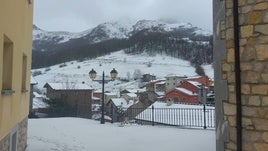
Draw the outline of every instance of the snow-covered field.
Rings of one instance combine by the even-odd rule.
[[[139,70],[143,74],[150,74],[155,75],[158,79],[163,78],[168,75],[196,76],[195,68],[191,66],[189,62],[187,61],[171,57],[164,55],[149,56],[146,54],[129,55],[124,53],[124,51],[118,51],[105,56],[99,57],[98,58],[81,62],[74,61],[65,63],[67,66],[59,68],[59,65],[51,66],[49,69],[45,68],[32,70],[32,72],[39,71],[43,74],[34,77],[38,84],[37,86],[41,91],[46,82],[71,82],[80,83],[84,82],[90,86],[95,89],[101,89],[101,84],[97,82],[93,81],[89,78],[88,73],[93,68],[97,73],[97,79],[101,79],[102,73],[104,71],[106,76],[110,76],[110,72],[114,67],[118,72],[118,78],[129,79],[127,78],[133,79],[133,77],[135,70]],[[108,91],[115,91],[119,89],[137,89],[139,86],[138,82],[134,81],[128,82],[123,82],[116,80],[105,85],[105,89]],[[213,69],[210,64],[206,66],[204,66],[205,70],[209,77],[213,78]],[[149,68],[148,64],[152,64]]]
[[[173,127],[144,126],[136,125],[127,125],[120,127],[118,123],[112,124],[108,123],[104,124],[100,124],[99,122],[86,119],[76,118],[52,118],[48,119],[29,119],[28,142],[28,146],[26,151],[215,151],[215,131],[212,130],[180,129]]]

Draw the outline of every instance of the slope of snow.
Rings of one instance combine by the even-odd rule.
[[[133,26],[134,31],[140,31],[146,29],[154,30],[158,30],[159,32],[164,31],[168,32],[171,31],[178,29],[186,29],[193,28],[192,24],[188,23],[169,23],[161,21],[153,20],[141,20],[139,21],[134,25]]]
[[[91,29],[78,33],[73,33],[61,31],[55,32],[51,32],[43,30],[37,27],[34,27],[33,32],[33,40],[54,40],[59,42],[57,43],[62,43],[70,40],[71,39],[79,38],[84,36],[91,32],[93,30]]]
[[[102,24],[101,24],[94,28],[89,34],[89,36],[93,38],[91,42],[90,40],[90,43],[95,43],[115,38],[116,39],[125,39],[129,37],[130,30],[131,32],[132,30],[132,25],[128,24],[130,23],[122,22],[107,22]]]
[[[179,59],[163,55],[157,55],[152,57],[145,54],[129,55],[124,53],[124,51],[118,51],[105,56],[99,57],[95,59],[78,62],[75,61],[66,63],[67,66],[59,68],[59,65],[51,66],[49,71],[45,71],[47,68],[36,69],[31,72],[42,71],[43,74],[34,77],[38,83],[38,88],[43,90],[43,86],[48,82],[69,82],[80,83],[84,82],[88,85],[95,89],[101,89],[101,84],[95,81],[93,81],[89,78],[88,73],[92,68],[97,72],[97,76],[96,80],[101,80],[103,70],[108,77],[105,79],[109,79],[110,75],[110,71],[114,68],[118,71],[118,78],[123,79],[133,79],[135,70],[140,72],[142,74],[150,74],[155,75],[158,79],[163,78],[168,75],[174,74],[184,76],[196,76],[195,68],[191,66],[189,62],[184,60]],[[139,87],[139,82],[133,80],[129,82],[123,82],[116,80],[105,84],[105,90],[110,91],[116,91],[129,88],[130,89],[135,89]],[[151,63],[151,67],[148,67],[148,63]]]
[[[108,123],[104,124],[100,124],[99,122],[86,119],[74,118],[50,118],[48,119],[30,119],[28,123],[28,143],[26,151],[100,151],[109,151],[107,150],[116,151],[215,151],[215,145],[216,139],[214,130],[200,130],[180,129],[173,127],[144,126],[134,125],[126,125],[122,127],[119,127],[118,123],[112,124]]]

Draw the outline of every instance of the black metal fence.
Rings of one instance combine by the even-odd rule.
[[[111,108],[109,113],[111,118],[112,118],[112,122],[127,122],[125,123],[134,122],[140,124],[150,124],[154,126],[155,125],[166,125],[183,127],[188,128],[215,128],[215,109],[214,107],[206,106],[196,106],[192,108],[156,108],[153,106],[150,107],[145,109],[146,108],[123,108],[115,107]]]

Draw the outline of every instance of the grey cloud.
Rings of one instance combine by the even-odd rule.
[[[213,29],[212,28],[212,0],[36,0],[35,2],[34,19],[34,23],[46,30],[64,30],[71,31],[75,32],[85,30],[94,27],[98,24],[104,22],[113,20],[117,20],[121,18],[142,19],[155,19],[168,18],[183,22],[189,22],[196,26],[209,30]]]

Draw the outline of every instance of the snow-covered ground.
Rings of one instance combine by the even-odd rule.
[[[129,55],[124,53],[124,51],[118,51],[105,56],[99,57],[95,59],[87,60],[80,62],[75,61],[67,62],[65,67],[59,67],[59,65],[55,65],[48,68],[44,68],[32,70],[32,72],[39,71],[43,74],[34,77],[38,83],[37,87],[41,90],[45,88],[42,87],[48,82],[69,82],[80,83],[84,82],[88,85],[97,90],[101,90],[101,84],[97,82],[91,80],[88,75],[88,72],[92,69],[96,70],[97,74],[98,75],[96,79],[101,79],[102,74],[103,70],[108,77],[110,72],[114,67],[118,72],[118,78],[129,79],[127,78],[133,79],[134,74],[135,70],[139,70],[143,74],[150,74],[155,75],[158,79],[163,78],[168,75],[172,75],[191,76],[196,76],[195,68],[191,66],[189,62],[187,61],[171,57],[164,55],[149,56],[146,54]],[[116,80],[105,85],[105,89],[108,91],[115,91],[119,89],[136,89],[140,86],[137,81],[123,82]],[[209,65],[204,67],[207,74],[208,72],[208,76],[213,78],[213,68]],[[152,66],[148,66],[149,63]]]
[[[167,127],[131,125],[127,125],[120,127],[118,123],[112,124],[108,123],[104,124],[100,124],[99,122],[86,119],[76,118],[52,118],[48,119],[29,119],[28,140],[28,146],[26,151],[215,151],[215,131],[211,130],[181,129],[173,127]]]

